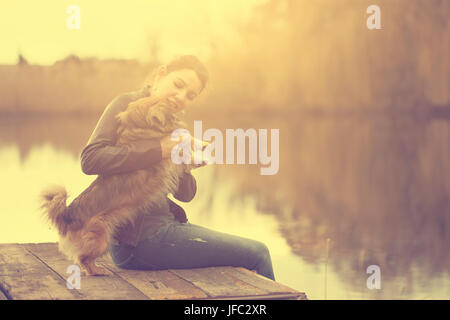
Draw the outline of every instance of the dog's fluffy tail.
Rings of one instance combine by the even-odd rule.
[[[66,190],[63,186],[54,185],[48,187],[42,192],[40,196],[41,204],[41,208],[46,216],[54,226],[56,226],[60,234],[64,235],[69,227],[69,222],[65,215],[67,210],[66,201],[68,196]]]

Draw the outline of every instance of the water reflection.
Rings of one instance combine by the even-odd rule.
[[[222,231],[265,241],[271,251],[277,280],[307,293],[310,298],[323,299],[326,294],[329,299],[375,298],[380,299],[450,298],[449,273],[449,255],[446,247],[449,243],[450,212],[450,127],[449,122],[438,118],[424,121],[413,117],[329,117],[299,116],[286,121],[286,117],[256,118],[250,115],[238,117],[209,117],[203,119],[203,128],[280,128],[280,170],[276,176],[260,176],[258,166],[240,165],[210,166],[194,172],[200,184],[195,201],[184,205],[192,222]],[[36,196],[43,186],[53,182],[65,184],[73,198],[95,178],[81,173],[78,156],[97,120],[97,116],[85,118],[51,118],[2,119],[0,147],[1,191],[4,196],[0,206],[0,242],[30,242],[57,241],[56,233],[47,226],[37,213]],[[381,267],[381,290],[368,290],[366,268],[373,264]],[[327,280],[325,285],[326,239],[330,239]]]

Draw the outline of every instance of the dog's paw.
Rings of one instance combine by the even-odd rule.
[[[112,275],[111,272],[104,268],[96,266],[90,266],[89,268],[84,270],[87,276],[105,276]]]

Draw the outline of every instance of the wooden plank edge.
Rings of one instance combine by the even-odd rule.
[[[239,280],[246,282],[251,285],[260,289],[268,292],[268,294],[293,294],[304,293],[289,287],[279,282],[272,280],[261,275],[255,272],[242,267],[236,267],[232,270],[228,269],[224,269],[223,273],[224,272],[230,276]]]
[[[247,282],[232,276],[223,270],[233,269],[236,267],[227,266],[223,267],[211,267],[187,269],[169,269],[183,279],[189,282],[206,293],[211,299],[215,299],[217,297],[224,297],[228,296],[232,297],[259,296],[267,295],[273,293],[257,287]],[[227,279],[225,282],[221,283],[221,280],[216,281],[217,277]]]
[[[308,300],[306,294],[269,279],[252,272],[246,269],[238,267],[233,267],[232,266],[233,270],[229,269],[231,267],[224,267],[227,271],[231,271],[243,269],[248,272],[249,275],[254,276],[260,276],[262,280],[272,282],[280,288],[284,289],[288,289],[289,291],[272,292],[268,292],[261,294],[248,295],[220,296],[216,296],[212,295],[208,292],[196,284],[196,282],[186,279],[177,273],[178,269],[169,269],[170,272],[177,276],[181,279],[191,284],[195,287],[204,292],[208,296],[203,298],[194,298],[191,300]],[[227,275],[237,280],[245,282],[244,280],[234,277],[232,272],[226,272]],[[247,286],[248,285],[257,289],[262,289],[254,284],[246,282]],[[223,267],[212,267],[216,269],[221,270]]]
[[[279,294],[254,295],[244,296],[222,296],[205,298],[195,299],[192,300],[308,300],[305,293],[300,292],[299,293]]]

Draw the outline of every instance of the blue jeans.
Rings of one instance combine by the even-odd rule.
[[[173,222],[163,226],[153,235],[140,241],[136,247],[123,244],[110,246],[110,254],[115,264],[124,269],[147,270],[178,269],[224,266],[244,267],[268,278],[274,280],[274,276],[270,254],[266,245],[261,242],[241,237],[223,233],[190,223]]]

